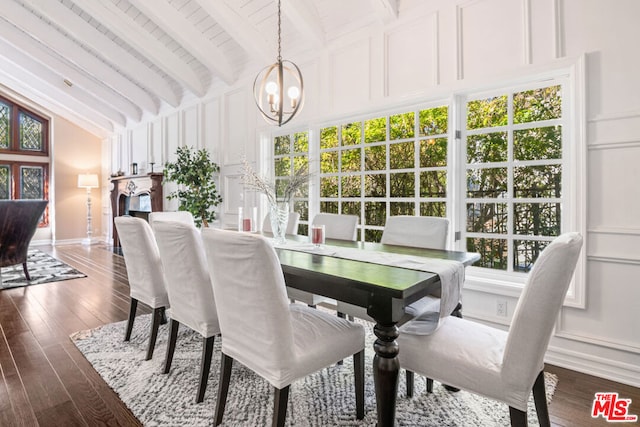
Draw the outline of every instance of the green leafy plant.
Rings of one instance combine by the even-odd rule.
[[[219,194],[213,176],[221,170],[218,165],[210,159],[209,152],[205,149],[197,150],[191,147],[179,147],[176,152],[177,158],[176,162],[166,162],[164,173],[164,181],[174,182],[183,187],[166,195],[169,200],[176,199],[180,201],[179,211],[189,211],[193,216],[197,226],[205,225],[205,227],[217,217],[213,208],[222,203],[222,198]]]

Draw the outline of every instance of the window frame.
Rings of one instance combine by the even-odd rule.
[[[523,90],[562,84],[563,95],[562,104],[564,122],[562,132],[562,165],[563,211],[560,234],[567,231],[577,231],[586,237],[586,165],[585,58],[582,56],[567,63],[562,67],[544,71],[534,75],[515,79],[478,90],[471,89],[458,93],[455,97],[465,99],[472,95],[474,99],[480,99],[483,94],[495,94],[500,91]],[[529,273],[497,271],[471,266],[466,269],[465,289],[518,298]],[[464,102],[459,102],[460,106],[457,117],[461,137],[457,141],[457,156],[454,175],[460,178],[455,196],[457,200],[453,221],[454,228],[461,238],[455,242],[454,250],[466,250],[466,219],[465,198],[466,187],[466,143],[463,126],[466,128],[466,110]],[[585,244],[578,260],[574,276],[563,305],[584,309],[586,305],[585,297],[587,248]],[[508,235],[513,234],[513,229],[508,229]]]
[[[0,154],[6,154],[49,157],[49,119],[7,98],[0,95],[0,102],[9,106],[11,110],[10,119],[10,123],[9,148],[0,148]],[[22,114],[31,117],[42,124],[42,150],[37,150],[20,149],[20,115]]]
[[[449,115],[448,132],[447,184],[446,211],[451,224],[448,247],[454,250],[466,250],[466,239],[462,238],[466,223],[466,199],[464,195],[466,180],[466,162],[459,159],[467,154],[462,138],[462,127],[466,128],[466,105],[459,101],[473,94],[504,91],[516,86],[523,90],[529,90],[536,86],[552,86],[562,80],[563,116],[565,123],[562,130],[563,150],[562,168],[563,210],[560,233],[576,230],[586,237],[586,103],[585,55],[579,57],[560,60],[553,66],[530,67],[526,75],[507,76],[483,85],[460,82],[448,91],[443,88],[437,92],[437,96],[417,102],[406,101],[399,105],[375,109],[353,116],[343,115],[309,124],[309,164],[312,177],[309,199],[309,218],[320,211],[320,130],[326,127],[336,126],[409,111],[417,111],[443,105],[442,99],[448,100]],[[469,267],[466,274],[465,289],[518,298],[529,273],[513,273],[485,268]],[[587,249],[585,244],[578,260],[575,275],[564,302],[566,306],[585,308],[586,265]],[[270,159],[264,159],[266,168],[272,168],[273,156],[272,152]],[[388,174],[392,171],[387,168],[384,173]],[[419,196],[416,200],[419,212]],[[391,198],[387,187],[387,198]],[[414,139],[421,139],[418,134]]]
[[[423,203],[434,202],[444,204],[445,217],[449,216],[449,204],[451,200],[450,166],[452,157],[450,151],[452,134],[451,129],[451,97],[438,97],[440,98],[370,113],[323,122],[312,128],[316,137],[310,141],[310,151],[315,149],[315,161],[310,158],[310,164],[314,164],[314,187],[311,191],[314,196],[311,200],[314,214],[321,212],[321,202],[334,202],[338,204],[338,212],[342,213],[343,203],[360,199],[360,211],[357,237],[357,241],[371,241],[366,239],[366,231],[382,231],[384,226],[366,223],[366,203],[384,203],[387,216],[391,214],[393,203],[407,203],[413,205],[414,213],[419,213]],[[430,138],[447,138],[446,166],[420,166],[420,142]],[[442,107],[447,108],[447,132],[443,134],[420,135],[420,112]],[[445,197],[430,197],[420,195],[420,173],[438,170],[446,173],[447,188]],[[413,143],[413,158],[411,167],[392,169],[390,165],[390,151],[392,146],[405,143]],[[391,139],[391,117],[408,113],[414,113],[413,137]],[[391,191],[391,175],[402,173],[414,173],[414,192],[412,196],[392,196]],[[366,148],[376,146],[385,147],[385,169],[377,170],[366,170]],[[385,140],[373,142],[365,142],[365,129],[367,120],[385,119]],[[385,196],[365,196],[365,176],[377,174],[385,174]],[[341,169],[342,160],[341,151],[356,149],[360,151],[360,171],[345,171]],[[314,197],[321,189],[320,182],[321,176],[337,176],[338,184],[338,195],[334,197]],[[343,195],[340,189],[343,177],[356,176],[360,177],[360,198],[354,198]],[[341,145],[341,136],[343,126],[358,123],[361,129],[360,140],[356,145]],[[321,154],[325,152],[336,152],[338,157],[338,170],[334,172],[322,173],[320,169]],[[325,149],[319,148],[322,129],[336,127],[338,136],[338,146]]]
[[[30,200],[17,197],[19,192],[20,192],[21,168],[25,166],[30,167],[41,167],[43,171],[43,175],[42,179],[43,183],[43,196],[42,200],[48,200],[49,190],[49,163],[16,161],[14,160],[0,160],[0,166],[9,166],[9,176],[11,181],[9,188],[9,199],[2,199],[5,200]],[[49,206],[48,204],[38,225],[39,228],[46,227],[49,225]]]
[[[4,200],[20,200],[21,167],[41,167],[43,172],[42,183],[42,200],[49,200],[50,186],[50,159],[49,155],[51,119],[32,110],[0,94],[0,101],[9,106],[11,112],[9,119],[10,127],[8,148],[0,148],[0,164],[8,166],[10,178],[9,199]],[[21,113],[41,123],[42,146],[40,150],[20,149],[20,117]],[[41,228],[50,226],[49,205],[48,204],[37,227]]]

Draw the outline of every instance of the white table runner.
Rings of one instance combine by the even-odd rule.
[[[284,245],[274,244],[276,248],[305,252],[321,255],[410,269],[435,273],[439,275],[441,283],[440,309],[439,313],[423,316],[406,325],[403,329],[410,328],[412,333],[421,334],[430,334],[437,328],[440,319],[450,315],[460,300],[461,289],[464,283],[465,273],[464,264],[458,261],[437,259],[403,254],[366,250],[327,245],[323,245],[319,248],[312,244],[287,241]]]

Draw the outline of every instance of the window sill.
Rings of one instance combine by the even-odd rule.
[[[506,296],[515,298],[519,298],[523,288],[527,276],[523,274],[492,273],[488,273],[479,268],[469,267],[466,273],[464,289],[502,296]]]

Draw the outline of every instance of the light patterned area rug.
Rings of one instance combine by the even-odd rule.
[[[161,373],[165,354],[168,325],[161,326],[153,359],[144,362],[150,321],[150,314],[137,317],[130,343],[123,341],[126,321],[72,334],[71,339],[97,371],[139,420],[146,426],[212,426],[220,363],[220,339],[216,337],[216,343],[205,401],[196,405],[195,398],[201,357],[202,341],[200,336],[181,326],[171,372],[166,375]],[[345,360],[343,365],[335,365],[293,383],[290,393],[287,420],[287,426],[372,426],[376,424],[375,398],[372,371],[373,339],[371,323],[363,322],[368,328],[366,359],[365,410],[366,415],[363,421],[356,420],[352,358]],[[463,391],[452,393],[435,381],[433,394],[426,394],[425,379],[417,375],[413,399],[406,399],[404,374],[401,370],[396,415],[398,426],[510,426],[508,410],[506,405]],[[223,421],[224,426],[270,426],[272,411],[272,388],[267,382],[236,362],[233,369],[226,410]],[[546,373],[547,395],[549,402],[557,384],[557,377]],[[532,398],[528,409],[529,425],[538,425]]]
[[[28,249],[27,267],[32,280],[27,281],[25,277],[22,264],[2,268],[0,290],[5,289],[45,283],[62,281],[77,278],[86,277],[86,275],[48,254],[37,249]]]

